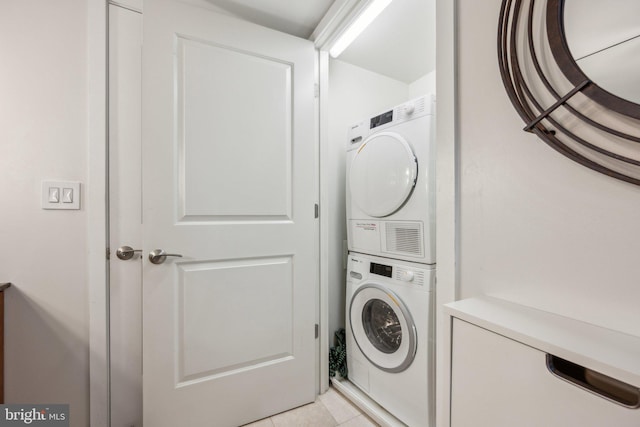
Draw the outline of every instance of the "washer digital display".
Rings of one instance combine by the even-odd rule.
[[[379,275],[391,278],[392,276],[392,267],[390,266],[374,263],[370,263],[370,273]]]

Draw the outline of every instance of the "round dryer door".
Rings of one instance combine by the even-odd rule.
[[[374,365],[384,371],[394,373],[403,371],[409,367],[414,359],[417,347],[417,333],[415,325],[409,311],[397,295],[385,287],[375,284],[366,284],[358,289],[353,296],[350,305],[350,322],[354,338],[363,355]]]
[[[397,134],[389,132],[380,132],[367,139],[361,146],[352,160],[349,177],[349,182],[352,201],[365,213],[372,217],[385,217],[391,215],[404,205],[410,196],[416,183],[418,168],[417,160],[410,146],[404,138]]]

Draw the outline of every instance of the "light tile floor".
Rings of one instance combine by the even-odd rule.
[[[364,414],[350,402],[334,389],[331,386],[328,391],[322,395],[314,402],[298,408],[246,425],[245,427],[334,427],[338,426],[343,427],[373,427],[380,426]]]

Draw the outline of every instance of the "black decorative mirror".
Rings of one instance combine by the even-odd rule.
[[[534,133],[557,151],[577,162],[594,170],[624,181],[640,185],[640,18],[640,3],[636,0],[616,0],[604,2],[595,0],[503,0],[498,31],[498,53],[501,76],[510,99],[526,125],[524,130]]]

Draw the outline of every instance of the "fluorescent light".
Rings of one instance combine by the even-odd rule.
[[[349,26],[338,38],[328,52],[334,58],[338,57],[363,31],[391,2],[393,0],[373,0],[365,9]]]

